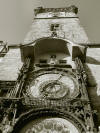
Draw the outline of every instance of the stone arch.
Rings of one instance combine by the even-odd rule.
[[[69,40],[64,38],[52,37],[44,37],[42,38],[36,39],[36,40],[31,42],[27,44],[22,45],[21,48],[22,57],[24,58],[27,57],[34,57],[40,54],[52,52],[61,52],[66,54],[72,57],[72,61],[73,60],[75,59],[73,58],[80,57],[83,61],[86,55],[86,47],[80,45],[73,42]]]
[[[71,44],[72,45],[76,44],[76,43],[71,41],[71,40],[64,38],[58,37],[60,38],[56,37],[41,37],[43,38],[39,38],[35,40],[28,43],[23,44],[24,46],[33,45],[31,44],[35,45],[36,43],[36,42],[46,39],[57,39],[65,41]],[[77,45],[78,45],[78,44],[77,43]]]
[[[85,125],[75,116],[74,115],[69,113],[69,112],[62,111],[58,109],[56,109],[44,108],[46,109],[42,108],[40,109],[34,109],[33,111],[33,109],[26,113],[21,115],[20,117],[14,126],[12,133],[18,133],[22,127],[26,125],[26,124],[32,120],[35,120],[42,117],[48,117],[48,116],[52,118],[55,117],[64,119],[68,121],[75,126],[79,133],[85,133],[86,131]]]
[[[69,50],[70,54],[71,54],[71,48],[73,45],[78,45],[79,46],[79,45],[65,38],[61,38],[60,37],[58,38],[58,37],[42,37],[42,38],[39,38],[29,43],[22,45],[22,47],[28,47],[28,46],[33,46],[35,48],[36,45],[38,46],[38,45],[41,46],[41,45],[39,45],[40,43],[42,44],[41,42],[43,42],[46,41],[47,42],[47,41],[54,41],[54,43],[58,41],[60,42],[59,44],[57,44],[59,46],[60,43],[63,43],[61,44],[62,47],[66,48],[64,49],[64,53],[66,49],[68,51]],[[66,47],[68,47],[68,49]],[[65,45],[65,46],[62,45]],[[60,49],[60,50],[62,50]],[[70,45],[69,45],[70,44]],[[43,46],[43,45],[42,45]],[[57,48],[57,47],[56,47]],[[56,49],[57,50],[57,49]],[[68,53],[69,54],[69,53]]]
[[[64,54],[68,56],[70,56],[69,47],[68,49],[67,42],[65,40],[54,38],[46,38],[42,39],[36,42],[36,44],[34,46],[35,56],[41,55],[44,54],[56,53],[60,53]]]

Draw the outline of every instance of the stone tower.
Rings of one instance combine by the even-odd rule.
[[[0,127],[0,131],[3,133],[69,133],[81,133],[92,132],[96,133],[100,124],[100,102],[99,104],[100,96],[99,87],[100,78],[99,74],[100,64],[100,44],[92,44],[90,43],[86,34],[80,23],[78,16],[77,17],[78,8],[74,6],[64,8],[46,8],[40,7],[34,10],[35,16],[34,20],[32,24],[31,29],[25,37],[24,44],[19,44],[13,45],[0,42],[0,83],[0,118],[1,122]]]

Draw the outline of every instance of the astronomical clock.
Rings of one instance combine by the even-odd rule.
[[[26,85],[26,95],[31,99],[37,99],[37,104],[40,99],[44,101],[44,102],[49,101],[55,101],[55,103],[59,101],[61,101],[61,103],[62,105],[64,100],[66,103],[66,100],[70,99],[72,100],[78,96],[80,91],[80,87],[75,73],[71,70],[67,70],[54,68],[49,68],[47,69],[41,69],[37,71],[34,71],[30,73],[29,78]],[[78,129],[70,122],[65,119],[58,117],[52,117],[46,116],[48,117],[42,116],[32,122],[26,126],[26,129],[22,129],[21,132],[30,133],[32,132],[37,133],[79,133]],[[42,101],[41,105],[37,105],[42,108],[44,103]],[[48,108],[52,108],[50,107],[52,106],[47,103]],[[55,105],[52,107],[55,108]]]
[[[78,81],[75,75],[75,74],[70,71],[65,71],[61,69],[57,70],[58,69],[51,70],[53,69],[46,69],[48,70],[43,70],[35,72],[32,74],[30,76],[29,82],[28,82],[26,91],[29,96],[29,97],[44,99],[42,98],[46,99],[51,100],[70,99],[70,98],[72,99],[76,97],[79,93],[79,86]]]

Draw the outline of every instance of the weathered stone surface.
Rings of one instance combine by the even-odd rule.
[[[9,81],[13,81],[17,79],[19,71],[22,65],[21,58],[20,49],[18,48],[14,48],[16,49],[10,49],[3,59],[0,63],[0,80]]]
[[[58,37],[69,39],[71,41],[77,43],[88,43],[89,41],[87,36],[84,30],[80,25],[79,19],[77,18],[66,18],[58,19],[60,18],[56,19],[58,18],[54,19],[46,19],[48,20],[42,19],[35,19],[29,32],[26,37],[24,42],[27,43],[34,41],[37,39],[45,37],[49,37],[51,36],[50,25],[54,23],[57,23],[61,25],[60,27],[61,29],[58,33]]]

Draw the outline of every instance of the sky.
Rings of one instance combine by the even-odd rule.
[[[78,17],[79,16],[81,23],[81,24],[84,28],[88,36],[90,41],[93,43],[100,43],[100,0],[0,0],[0,40],[13,44],[14,43],[22,43],[26,35],[29,30],[31,25],[34,18],[34,8],[41,6],[46,7],[66,7],[72,5],[76,5],[79,9]]]

